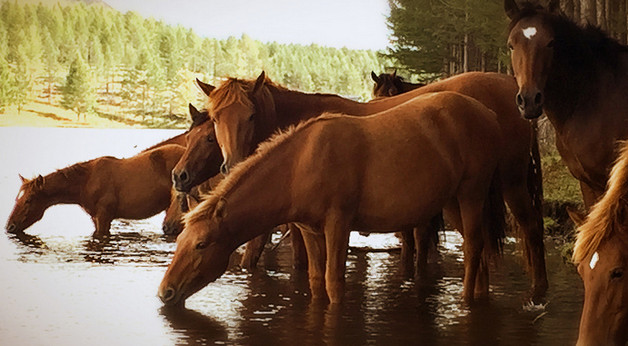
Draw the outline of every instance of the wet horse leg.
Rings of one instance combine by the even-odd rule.
[[[405,277],[411,277],[414,265],[415,242],[415,238],[413,235],[413,229],[404,229],[397,232],[401,237],[402,242],[401,247],[401,251],[400,268],[401,274]]]
[[[290,233],[292,247],[293,263],[293,268],[300,270],[307,270],[308,263],[307,258],[307,254],[303,238],[302,232],[297,224],[289,224],[288,226],[290,230],[291,234]]]
[[[468,303],[472,302],[474,298],[475,288],[475,284],[481,259],[483,248],[482,224],[483,208],[484,201],[481,199],[463,199],[459,201],[460,211],[460,215],[462,223],[464,241],[463,242],[464,264],[465,271],[463,282],[463,299]]]
[[[247,243],[245,248],[245,252],[241,260],[240,265],[243,269],[251,270],[255,269],[261,255],[270,237],[270,230],[256,237],[248,242]]]
[[[530,196],[524,186],[519,185],[517,186],[511,186],[504,191],[504,197],[522,233],[524,245],[524,256],[530,269],[532,277],[532,301],[539,301],[546,293],[548,286],[545,259],[545,252],[543,240],[543,236],[544,230],[542,216],[533,206]]]
[[[342,302],[344,296],[345,282],[345,274],[347,254],[350,233],[346,215],[342,215],[341,211],[332,211],[326,217],[324,229],[327,256],[325,278],[327,293],[332,304],[337,304]]]
[[[307,226],[299,223],[299,228],[302,230],[302,234],[308,258],[308,275],[310,284],[310,288],[313,300],[326,300],[327,296],[325,286],[325,271],[326,253],[325,236],[321,233],[316,232]]]
[[[419,280],[425,277],[427,273],[427,262],[428,254],[432,240],[430,233],[430,226],[426,225],[422,225],[414,228],[414,239],[416,256],[415,271],[415,280]]]
[[[101,237],[110,235],[110,231],[111,223],[113,219],[109,214],[104,212],[101,212],[91,218],[94,223],[95,227],[95,231],[93,234],[94,237]]]

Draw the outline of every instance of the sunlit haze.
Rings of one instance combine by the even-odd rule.
[[[291,0],[262,0],[256,1],[244,0],[216,1],[182,0],[178,1],[162,0],[104,0],[107,4],[122,12],[135,11],[144,16],[162,20],[171,24],[179,24],[191,28],[200,36],[224,39],[230,36],[239,37],[243,33],[263,42],[297,43],[306,45],[312,43],[334,47],[345,47],[355,49],[385,49],[388,43],[388,30],[386,26],[386,17],[390,11],[386,0],[319,0],[315,1]]]

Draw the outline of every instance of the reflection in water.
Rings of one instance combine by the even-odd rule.
[[[171,309],[164,307],[159,309],[160,314],[164,317],[168,323],[167,327],[171,328],[174,335],[177,336],[176,344],[214,344],[220,342],[226,342],[228,339],[228,333],[226,327],[221,323],[210,317],[193,310],[185,309]]]

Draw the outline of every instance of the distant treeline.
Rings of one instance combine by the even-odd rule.
[[[294,44],[262,43],[247,36],[222,40],[200,37],[190,29],[180,26],[174,26],[152,19],[146,19],[134,12],[121,13],[101,5],[86,5],[82,3],[55,6],[21,4],[7,0],[0,7],[0,111],[11,105],[22,106],[36,98],[52,104],[59,104],[80,113],[92,110],[123,113],[127,116],[158,117],[176,120],[186,115],[187,104],[196,100],[199,94],[193,83],[195,77],[215,84],[225,76],[248,78],[256,78],[262,70],[274,81],[287,87],[312,92],[329,92],[366,99],[370,98],[372,82],[369,76],[371,70],[380,71],[388,64],[387,59],[374,51],[329,48],[316,45],[303,46]]]

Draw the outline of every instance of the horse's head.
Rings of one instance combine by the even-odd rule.
[[[396,70],[391,74],[383,73],[378,76],[372,70],[371,75],[374,82],[373,95],[375,98],[380,97],[389,97],[394,96],[402,92],[402,91],[399,85],[401,83],[402,79],[396,75]]]
[[[167,235],[177,235],[182,232],[183,226],[182,221],[183,215],[189,211],[189,207],[186,193],[179,192],[173,188],[171,195],[171,201],[169,206],[166,210],[165,217],[162,226],[163,233]]]
[[[45,211],[49,204],[44,191],[45,178],[40,175],[32,180],[25,179],[20,175],[22,182],[13,211],[10,215],[6,225],[6,230],[11,233],[20,233],[42,218]]]
[[[198,185],[215,175],[219,173],[220,166],[223,160],[221,152],[216,140],[214,127],[206,111],[200,112],[194,106],[189,104],[190,112],[193,122],[191,127],[186,136],[186,150],[172,172],[173,183],[176,190],[183,192],[189,192],[193,187]]]
[[[265,86],[268,82],[263,71],[255,81],[248,81],[231,78],[217,88],[198,81],[208,97],[208,108],[210,117],[213,122],[217,141],[220,146],[224,160],[221,169],[222,174],[227,174],[230,168],[250,155],[258,144],[270,134],[265,131],[270,116],[274,115],[275,110],[270,93]]]
[[[511,58],[512,68],[519,87],[519,91],[516,97],[516,102],[521,113],[527,119],[537,118],[543,113],[544,95],[544,90],[554,55],[555,34],[550,20],[559,9],[559,1],[551,0],[547,9],[527,3],[524,7],[519,8],[514,0],[505,0],[505,9],[508,16],[511,20],[508,46],[511,51]]]
[[[611,236],[603,240],[594,252],[583,259],[578,265],[578,271],[583,281],[585,289],[584,303],[579,332],[578,345],[625,345],[628,341],[628,272],[628,237]]]
[[[628,207],[622,195],[618,195],[611,181],[610,187],[603,198],[592,209],[585,221],[579,228],[573,258],[584,284],[585,293],[582,313],[579,330],[578,345],[625,345],[628,341],[628,272]],[[625,184],[621,189],[625,189]]]
[[[186,299],[209,283],[214,281],[226,271],[229,261],[230,254],[236,249],[238,245],[221,221],[226,214],[226,203],[224,199],[214,200],[207,209],[208,200],[200,205],[186,217],[185,227],[183,231],[177,238],[177,247],[172,261],[167,270],[158,290],[158,295],[165,305],[182,305]]]

